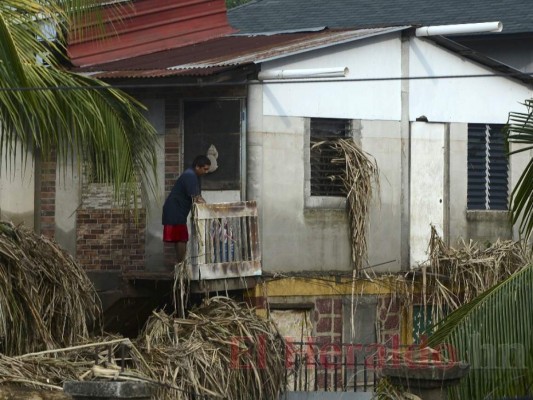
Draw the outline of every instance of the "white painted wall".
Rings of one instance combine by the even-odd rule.
[[[410,81],[410,121],[424,114],[430,122],[498,123],[506,123],[509,112],[515,110],[524,100],[532,97],[532,91],[526,85],[504,77],[484,77],[480,78],[434,79],[418,79]],[[427,39],[412,38],[410,49],[410,75],[414,77],[447,76],[457,76],[496,73],[492,70],[460,57],[456,54],[441,48]]]
[[[416,122],[411,124],[411,163],[410,186],[410,265],[414,266],[428,260],[427,249],[431,232],[431,224],[435,227],[440,236],[443,237],[445,195],[444,190],[445,184],[444,180],[445,158],[444,153],[445,139],[445,125]]]
[[[77,167],[77,163],[69,161],[67,165],[60,168],[56,171],[56,181],[55,220],[55,238],[57,242],[74,256],[76,255],[76,210],[80,207],[81,201],[81,187],[80,172]]]
[[[304,167],[303,158],[304,130],[305,122],[303,118],[287,118],[263,117],[263,161],[262,182],[263,232],[262,236],[263,248],[262,256],[264,269],[282,269],[286,271],[339,269],[349,264],[348,240],[346,219],[345,215],[334,210],[311,210],[307,213],[304,207]]]
[[[362,120],[361,145],[364,150],[375,158],[379,169],[379,190],[375,191],[370,210],[368,236],[368,264],[375,267],[375,271],[386,272],[400,270],[401,211],[400,207],[401,193],[401,171],[399,167],[401,160],[400,125],[399,121],[374,121]]]
[[[467,201],[467,176],[468,164],[467,166],[468,125],[463,123],[454,123],[450,125],[450,149],[449,153],[450,157],[450,165],[449,169],[450,179],[449,189],[450,207],[450,215],[449,219],[450,233],[450,243],[455,246],[459,238],[466,238],[468,230],[466,217]]]
[[[0,213],[2,220],[11,221],[16,224],[23,224],[30,229],[34,229],[34,198],[35,190],[33,157],[29,154],[26,165],[21,158],[21,147],[17,144],[17,159],[13,162],[7,164],[5,158],[0,160]]]
[[[338,82],[329,83],[319,82],[301,83],[263,84],[263,115],[320,117],[379,120],[400,120],[400,81],[343,82],[341,78]],[[284,59],[263,63],[261,67],[263,70],[278,69],[298,69],[336,67],[349,67],[349,73],[346,78],[368,78],[400,76],[400,42],[397,33],[367,39],[337,46],[334,52],[329,49],[324,49]]]

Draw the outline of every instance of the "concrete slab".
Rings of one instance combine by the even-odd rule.
[[[151,387],[147,384],[139,382],[101,381],[68,381],[63,384],[64,392],[72,396],[74,400],[79,399],[103,400],[120,399],[126,399],[149,400],[151,395]]]

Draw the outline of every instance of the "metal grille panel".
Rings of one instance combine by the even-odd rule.
[[[339,119],[311,118],[311,125],[310,141],[311,147],[310,154],[311,176],[311,182],[310,187],[312,196],[323,196],[344,197],[346,194],[342,180],[342,176],[345,170],[345,162],[342,162],[343,155],[326,144],[319,145],[321,143],[349,136],[351,131],[351,125],[349,120]]]

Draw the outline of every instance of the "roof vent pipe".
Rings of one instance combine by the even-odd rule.
[[[302,69],[280,70],[267,70],[259,72],[258,77],[259,80],[286,79],[301,79],[324,78],[344,77],[348,74],[349,70],[347,67],[336,67],[334,68],[324,68]]]
[[[473,34],[478,33],[501,32],[503,28],[503,24],[499,21],[493,22],[475,23],[465,24],[445,25],[425,26],[416,29],[416,36],[452,35],[457,34]]]

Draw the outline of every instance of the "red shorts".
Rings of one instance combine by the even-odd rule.
[[[187,242],[189,237],[188,233],[187,224],[181,224],[179,225],[164,225],[163,234],[163,242]]]

